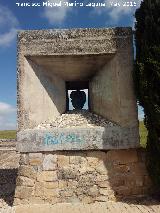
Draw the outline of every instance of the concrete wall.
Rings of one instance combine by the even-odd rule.
[[[107,119],[118,124],[125,131],[121,135],[126,138],[128,142],[134,141],[134,147],[137,146],[138,134],[138,118],[136,102],[134,94],[132,75],[133,67],[133,41],[131,28],[108,28],[104,29],[79,29],[57,30],[45,30],[21,31],[18,35],[18,66],[17,70],[18,86],[18,128],[23,134],[23,130],[30,128],[31,129],[42,122],[53,120],[56,116],[65,112],[66,106],[66,101],[65,80],[80,80],[81,77],[90,82],[89,89],[90,107],[92,111],[103,116]],[[114,134],[111,130],[110,134]],[[131,141],[131,135],[133,136]],[[127,129],[126,133],[125,128]]]
[[[47,71],[43,70],[42,68],[35,64],[31,61],[24,58],[24,71],[23,82],[21,86],[21,94],[23,97],[23,109],[25,113],[22,115],[24,119],[23,124],[23,128],[32,128],[36,126],[42,122],[47,121],[53,120],[56,116],[65,112],[66,106],[66,102],[65,83],[63,80],[58,77],[54,75],[51,77],[47,76]]]
[[[132,52],[128,53],[127,51],[125,52],[117,53],[114,58],[110,60],[106,64],[93,78],[89,85],[90,106],[92,111],[122,126],[131,126],[138,125],[138,115],[135,96],[134,92],[132,75],[133,69],[133,61]]]
[[[118,80],[116,75],[118,67],[117,64],[117,58],[115,55],[114,58],[108,62],[106,62],[106,65],[99,71],[97,73],[92,79],[92,81],[90,81],[89,88],[90,105],[91,111],[104,117],[107,119],[120,124],[120,113],[119,109],[120,105],[118,84],[117,80]]]

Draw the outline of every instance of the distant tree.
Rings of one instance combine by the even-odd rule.
[[[159,186],[160,190],[160,0],[144,0],[141,4],[139,9],[136,10],[135,16],[136,20],[135,29],[136,58],[135,69],[135,83],[136,87],[137,99],[140,105],[144,108],[145,118],[144,122],[148,130],[147,149],[147,166],[151,177],[156,187]]]

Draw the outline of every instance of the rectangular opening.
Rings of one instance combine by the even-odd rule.
[[[66,109],[67,111],[72,110],[79,110],[84,109],[89,110],[89,100],[88,96],[89,92],[89,82],[87,81],[73,81],[71,82],[66,82]]]
[[[85,90],[79,90],[85,92],[86,96],[86,100],[82,109],[83,111],[83,109],[88,110],[89,110],[88,97],[88,89],[83,89]],[[68,110],[74,110],[75,109],[72,103],[71,98],[70,96],[73,91],[77,91],[75,90],[68,90],[68,95],[69,103]]]

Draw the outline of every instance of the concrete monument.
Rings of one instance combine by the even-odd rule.
[[[18,34],[18,108],[18,137],[19,143],[17,147],[19,151],[34,152],[38,151],[94,149],[109,149],[130,148],[137,147],[139,143],[137,112],[136,102],[133,89],[132,75],[133,65],[133,55],[132,32],[130,28],[117,28],[113,29],[86,29],[31,31],[23,31]],[[40,123],[53,121],[58,116],[67,111],[67,87],[74,89],[88,89],[89,93],[89,111],[99,115],[113,123],[113,125],[109,125],[105,127],[97,126],[94,128],[83,128],[79,127],[72,129],[59,129],[55,128],[42,130],[36,128]],[[76,139],[67,140],[70,136]],[[91,139],[94,134],[95,140]]]
[[[137,109],[133,86],[132,74],[133,68],[133,41],[131,28],[106,28],[102,29],[78,29],[56,30],[44,30],[20,31],[18,34],[18,67],[17,71],[18,83],[18,132],[17,136],[18,142],[17,149],[21,154],[20,166],[15,197],[17,202],[49,202],[53,203],[62,202],[84,202],[89,203],[97,201],[105,201],[117,198],[123,196],[130,196],[138,194],[143,194],[148,190],[149,184],[149,179],[145,168],[143,154],[139,149],[139,139]],[[82,109],[86,98],[85,94],[81,90],[88,89],[88,111]],[[69,99],[70,97],[76,110],[69,112]],[[73,90],[70,96],[68,94],[68,90]]]

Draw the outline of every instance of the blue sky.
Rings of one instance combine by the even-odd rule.
[[[61,0],[61,5],[63,6],[59,7],[43,6],[43,2],[47,2],[51,3],[50,5],[55,2],[60,3],[60,0],[52,0],[48,1],[38,0],[31,1],[19,0],[0,0],[0,129],[16,129],[16,38],[17,30],[34,29],[41,29],[64,28],[84,28],[93,27],[97,28],[102,27],[130,26],[133,27],[134,25],[134,13],[136,8],[139,7],[141,0],[129,1],[137,6],[123,6],[123,0],[103,0],[91,1],[87,0],[67,1]],[[83,7],[77,6],[70,7],[64,6],[65,2],[76,3],[83,3]],[[94,5],[86,7],[87,4],[92,3],[105,3],[105,7],[93,7]],[[31,7],[19,6],[15,3],[26,3],[26,2],[30,3]],[[143,117],[143,110],[139,108],[139,118],[142,119]],[[32,5],[33,2],[38,4],[41,6],[33,7]]]

